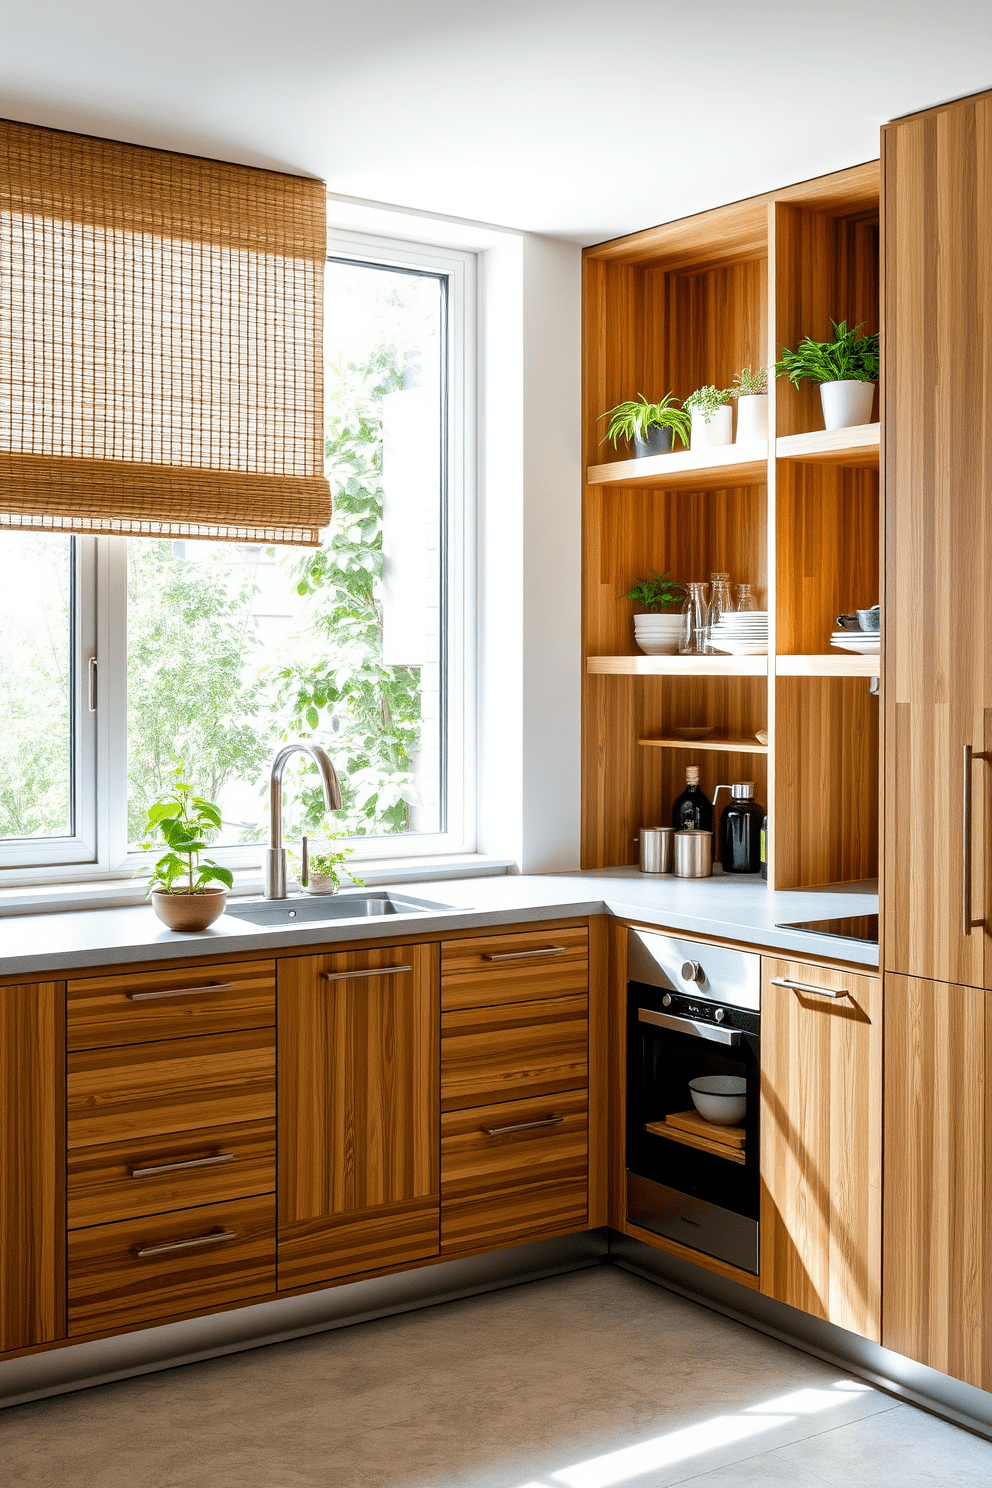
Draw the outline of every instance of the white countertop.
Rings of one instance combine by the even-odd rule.
[[[878,947],[850,940],[776,928],[776,923],[877,913],[876,885],[868,883],[772,893],[759,877],[716,874],[710,879],[689,880],[641,875],[635,867],[556,875],[510,875],[417,882],[405,891],[414,898],[444,904],[444,910],[311,924],[298,927],[258,927],[226,914],[204,933],[171,933],[147,906],[13,916],[0,919],[0,976],[40,977],[117,964],[265,950],[283,954],[347,940],[385,940],[412,933],[429,940],[460,928],[483,928],[555,918],[606,913],[676,931],[686,931],[810,957],[824,958],[877,967]]]

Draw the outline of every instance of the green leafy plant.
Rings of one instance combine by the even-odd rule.
[[[830,321],[834,331],[834,342],[817,342],[805,336],[795,352],[783,348],[782,359],[776,365],[777,376],[785,376],[797,387],[804,379],[819,383],[847,380],[877,383],[880,363],[878,334],[861,336],[862,324],[848,331],[846,320],[837,323]]]
[[[603,443],[610,441],[616,449],[621,438],[632,442],[636,437],[645,440],[651,428],[671,428],[673,435],[678,435],[684,447],[688,448],[691,426],[690,416],[685,413],[671,393],[667,393],[658,403],[650,403],[643,394],[638,394],[637,399],[622,402],[599,417],[609,421]]]
[[[146,832],[150,840],[141,845],[146,851],[153,848],[152,838],[158,835],[167,843],[168,850],[151,868],[147,895],[156,890],[172,894],[196,894],[215,881],[230,889],[234,878],[229,870],[202,856],[207,844],[206,838],[210,832],[221,827],[221,815],[215,804],[193,795],[193,787],[182,777],[188,772],[181,766],[176,772],[172,790],[148,809]]]
[[[661,574],[653,570],[654,578],[646,580],[639,577],[635,580],[635,586],[624,597],[634,600],[649,611],[672,610],[680,608],[686,593],[684,586],[680,582],[671,579],[670,571]]]
[[[339,870],[353,852],[351,847],[336,851],[329,847],[328,849],[309,853],[308,859],[309,873],[328,879],[334,885],[331,892],[337,893],[341,884],[341,878]],[[345,870],[349,880],[358,886],[364,886],[364,880],[358,877],[349,870]],[[330,844],[343,834],[329,834],[326,840]]]
[[[767,370],[762,367],[753,371],[749,364],[734,376],[732,389],[728,390],[731,397],[738,398],[744,396],[758,396],[767,394],[768,388]]]
[[[729,402],[736,394],[733,389],[718,389],[712,385],[705,385],[692,393],[686,398],[683,406],[686,411],[698,411],[705,423],[709,424],[719,408]]]

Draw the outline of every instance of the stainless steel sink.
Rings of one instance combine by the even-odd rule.
[[[339,895],[298,895],[279,900],[251,900],[227,904],[226,915],[261,926],[296,925],[347,920],[361,920],[385,916],[429,913],[433,911],[449,911],[451,906],[435,902],[411,898],[383,890],[362,892],[345,892]]]

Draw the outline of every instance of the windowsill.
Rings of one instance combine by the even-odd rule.
[[[0,889],[0,918],[16,915],[132,907],[144,902],[147,882],[143,879],[132,878],[29,885]],[[454,854],[420,858],[370,859],[365,863],[356,860],[353,865],[356,873],[370,885],[435,881],[463,878],[498,876],[517,871],[515,862],[482,854]],[[237,896],[261,895],[262,881],[258,868],[235,871],[232,895]],[[289,892],[298,892],[296,881],[290,880]]]

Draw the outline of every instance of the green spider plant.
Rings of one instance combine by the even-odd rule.
[[[786,376],[797,388],[804,379],[819,383],[847,380],[877,383],[880,363],[878,334],[860,335],[864,322],[849,331],[845,319],[839,323],[831,322],[834,332],[834,342],[817,342],[808,337],[803,338],[795,352],[782,348],[782,360],[775,364],[778,377]]]
[[[621,438],[633,442],[635,437],[645,440],[651,428],[666,427],[672,430],[673,436],[678,435],[684,447],[688,448],[691,428],[691,419],[671,393],[667,393],[659,402],[651,403],[640,393],[636,400],[624,401],[599,417],[609,421],[603,443],[610,441],[616,449]]]

